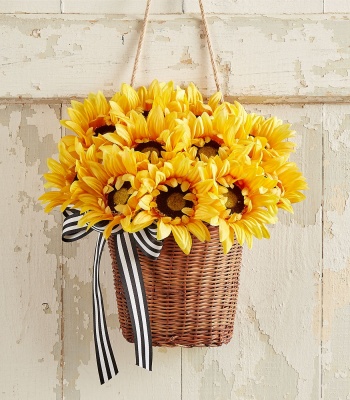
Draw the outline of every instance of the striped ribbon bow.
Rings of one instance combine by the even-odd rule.
[[[124,231],[119,224],[113,229],[112,234],[115,241],[116,253],[118,268],[126,299],[135,341],[135,348],[136,364],[150,371],[152,370],[152,341],[148,309],[141,268],[137,251],[137,247],[146,255],[153,259],[159,257],[162,247],[162,242],[156,239],[156,229],[152,226],[131,234]],[[102,235],[107,223],[96,224],[92,229],[98,232],[94,256],[93,271],[93,316],[94,336],[97,366],[101,385],[118,373],[116,362],[111,346],[106,323],[102,295],[99,280],[99,270],[101,257],[106,241]],[[78,222],[82,216],[78,210],[69,208],[64,211],[64,218],[62,233],[62,241],[69,242],[78,240],[92,232],[84,227],[79,227]]]

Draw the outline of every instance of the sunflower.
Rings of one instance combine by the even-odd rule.
[[[59,206],[62,213],[71,202],[71,197],[70,188],[76,177],[76,159],[70,153],[63,142],[59,142],[58,146],[59,152],[59,161],[50,158],[46,161],[50,172],[43,175],[47,182],[44,185],[45,188],[51,188],[58,189],[46,193],[39,197],[39,200],[43,203],[48,203],[44,210],[49,213],[55,206]]]
[[[276,207],[284,209],[292,214],[293,212],[292,204],[299,202],[305,199],[305,195],[300,191],[308,189],[306,179],[302,174],[295,163],[291,162],[286,162],[286,157],[277,157],[261,164],[267,174],[277,180],[277,184],[275,190],[279,197],[279,201]]]
[[[219,105],[222,99],[222,93],[218,92],[211,96],[208,101],[208,104],[205,104],[202,95],[196,86],[191,82],[186,89],[186,97],[188,104],[188,110],[197,116],[201,115],[205,112],[211,115]]]
[[[189,152],[190,157],[194,156],[205,161],[210,157],[218,155],[223,159],[229,157],[243,155],[247,157],[254,145],[248,141],[248,135],[247,131],[251,128],[251,119],[242,106],[237,102],[233,105],[226,102],[216,108],[212,116],[205,112],[201,115],[196,117],[193,113],[189,113],[187,117],[188,123],[191,129],[192,141],[193,146]]]
[[[203,112],[200,116],[196,116],[193,112],[189,112],[187,119],[191,131],[192,141],[192,147],[190,153],[197,157],[198,159],[202,159],[204,155],[204,161],[209,157],[217,155],[223,143],[223,141],[213,129],[212,119],[207,112]]]
[[[190,130],[186,122],[176,118],[176,113],[174,112],[164,115],[161,106],[154,104],[147,118],[136,112],[131,110],[128,120],[125,120],[126,125],[117,124],[115,133],[106,134],[105,139],[112,143],[116,144],[121,147],[133,148],[136,151],[148,154],[149,158],[153,163],[157,163],[160,157],[170,158],[173,154],[188,148],[191,142],[190,135]]]
[[[114,94],[110,101],[110,108],[111,106],[110,114],[112,121],[116,124],[120,118],[127,116],[130,111],[133,110],[137,112],[142,113],[143,112],[142,103],[137,92],[129,85],[124,83],[122,83],[120,92]]]
[[[99,223],[109,221],[104,231],[105,238],[109,237],[114,226],[121,224],[124,230],[128,230],[132,218],[137,211],[138,198],[140,183],[136,177],[137,173],[141,170],[147,168],[148,162],[146,156],[129,149],[120,150],[117,146],[110,146],[108,149],[104,149],[102,164],[95,161],[85,160],[77,163],[77,167],[79,179],[73,183],[71,188],[72,194],[72,198],[76,207],[84,214],[79,223],[80,226],[87,224],[87,229]]]
[[[199,170],[201,168],[200,163],[194,162],[181,153],[165,164],[160,168],[150,163],[147,171],[141,171],[139,179],[144,187],[145,194],[140,200],[139,205],[143,210],[136,215],[132,222],[131,227],[133,231],[139,229],[139,223],[143,226],[146,220],[148,224],[157,221],[157,238],[161,240],[167,237],[172,233],[176,242],[185,254],[189,254],[192,244],[191,233],[197,237],[200,241],[206,241],[210,240],[210,235],[208,229],[202,221],[195,217],[196,210],[200,203],[205,203],[204,194],[198,191],[197,186],[201,178]]]
[[[257,158],[256,154],[262,153],[257,157],[265,161],[277,157],[289,157],[291,153],[295,151],[295,143],[287,141],[289,139],[295,136],[295,132],[290,128],[290,124],[284,124],[283,121],[273,117],[266,119],[262,116],[258,116],[251,113],[253,122],[249,134],[249,139],[257,146],[255,150],[255,155],[252,155],[253,158]]]
[[[234,160],[222,160],[218,155],[214,158],[210,158],[206,166],[203,170],[202,182],[203,188],[213,193],[214,197],[219,196],[221,200],[221,205],[215,200],[215,205],[199,205],[196,212],[197,217],[213,225],[219,225],[220,240],[223,245],[224,252],[227,253],[233,245],[235,237],[242,246],[246,240],[250,248],[252,244],[253,235],[260,239],[264,237],[269,239],[269,234],[265,225],[269,223],[276,223],[276,218],[278,197],[273,191],[277,181],[265,176],[262,168],[257,163],[250,165],[245,165]],[[213,207],[216,211],[216,216],[208,218],[208,206]],[[210,181],[215,183],[210,185]]]
[[[137,92],[142,110],[143,115],[147,118],[148,115],[153,106],[155,99],[158,99],[158,103],[162,108],[163,112],[167,108],[169,104],[177,100],[176,90],[175,90],[173,81],[166,82],[168,83],[160,82],[156,79],[147,87],[143,86],[139,88]]]
[[[67,109],[68,114],[70,118],[69,120],[61,120],[62,125],[76,134],[85,147],[90,146],[93,142],[92,137],[108,132],[114,131],[114,127],[110,118],[109,111],[110,113],[110,105],[101,91],[96,94],[92,93],[89,94],[87,99],[82,103],[73,100],[71,103],[72,107]]]
[[[203,98],[197,87],[192,83],[189,84],[187,88],[183,89],[178,86],[176,88],[172,81],[165,83],[154,80],[148,88],[143,86],[138,89],[138,95],[141,102],[141,106],[143,110],[143,114],[147,117],[156,99],[164,112],[177,112],[179,118],[184,118],[189,112],[193,112],[196,115],[201,115],[204,111],[211,115],[221,102],[222,96],[221,92],[216,93],[210,97],[207,104],[204,103]]]

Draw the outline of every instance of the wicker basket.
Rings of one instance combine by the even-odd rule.
[[[232,337],[239,282],[239,276],[242,257],[242,248],[236,241],[228,255],[223,254],[218,231],[216,227],[209,227],[211,242],[203,243],[194,238],[191,252],[188,257],[179,249],[172,236],[165,239],[161,255],[157,261],[148,258],[139,250],[139,256],[142,269],[149,311],[153,346],[182,346],[187,347],[210,346],[219,346],[230,341]],[[133,342],[133,335],[126,302],[116,262],[114,239],[109,239],[109,247],[111,256],[120,323],[123,335],[127,341]]]

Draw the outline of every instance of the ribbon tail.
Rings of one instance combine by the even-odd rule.
[[[140,263],[136,247],[134,236],[124,231],[119,234],[114,236],[115,239],[117,263],[126,299],[134,336],[136,361],[136,364],[150,371],[152,370],[152,361],[153,355],[151,330],[147,302],[144,285]]]
[[[97,239],[94,257],[93,272],[93,317],[94,335],[96,358],[99,376],[101,384],[103,384],[117,374],[118,372],[117,366],[111,346],[106,324],[102,295],[99,280],[99,270],[101,257],[106,240],[103,237],[102,233],[99,233]]]

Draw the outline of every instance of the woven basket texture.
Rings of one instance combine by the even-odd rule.
[[[151,260],[140,251],[138,252],[142,270],[150,318],[153,346],[181,346],[186,347],[219,346],[229,342],[232,338],[238,293],[240,269],[242,260],[242,247],[236,241],[228,254],[224,255],[222,249],[217,228],[209,226],[211,241],[207,243],[202,243],[194,237],[191,252],[187,257],[179,248],[172,235],[165,239],[160,257],[156,260]],[[109,239],[109,247],[112,260],[112,264],[120,324],[123,335],[127,341],[133,342],[133,334],[125,297],[116,262],[114,239]]]

